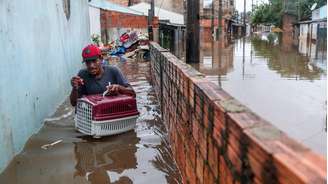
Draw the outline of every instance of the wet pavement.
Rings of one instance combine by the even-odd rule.
[[[196,69],[205,74],[208,79],[214,83],[220,86],[230,94],[258,114],[292,137],[308,146],[316,152],[325,156],[327,144],[326,140],[327,132],[326,92],[327,87],[326,70],[326,53],[321,53],[314,59],[298,52],[298,48],[292,48],[286,49],[286,45],[279,45],[273,46],[259,39],[241,38],[240,39],[210,42],[201,42],[201,63],[193,65]],[[318,53],[313,49],[317,47],[312,47],[312,53]]]
[[[15,158],[0,176],[0,184],[26,184],[45,183],[49,184],[70,183],[78,183],[105,184],[109,183],[122,184],[134,183],[138,184],[153,183],[160,184],[168,183],[172,184],[181,183],[181,177],[172,156],[166,133],[165,127],[160,119],[160,115],[159,108],[154,91],[149,82],[149,63],[129,61],[118,65],[126,75],[137,94],[138,107],[140,114],[135,130],[119,135],[101,138],[102,139],[93,139],[75,131],[73,118],[74,114],[74,109],[70,106],[68,101],[65,101],[51,118],[47,119],[42,129],[36,134],[32,136],[25,146],[24,150],[19,154]],[[41,148],[42,145],[51,143],[58,140],[63,141],[45,150]]]

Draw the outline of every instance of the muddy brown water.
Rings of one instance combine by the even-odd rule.
[[[301,53],[301,48],[295,48],[289,44],[284,44],[273,46],[264,41],[257,38],[242,38],[233,40],[207,41],[201,42],[201,60],[199,64],[193,64],[194,68],[205,74],[208,79],[222,88],[235,98],[293,138],[302,143],[316,152],[324,156],[326,155],[327,142],[326,138],[327,134],[327,115],[326,106],[327,92],[326,51],[316,47],[302,49],[305,50],[311,50],[311,56]]]
[[[138,107],[140,114],[137,124],[134,130],[123,134],[97,139],[93,139],[74,130],[73,109],[66,100],[52,117],[46,120],[45,124],[41,130],[30,138],[22,152],[15,157],[6,169],[0,176],[0,184],[23,184],[48,183],[46,184],[72,183],[109,184],[107,183],[124,184],[134,183],[138,184],[153,183],[167,183],[174,184],[181,183],[181,177],[172,156],[171,150],[168,143],[166,130],[164,124],[161,122],[159,108],[154,91],[149,82],[149,63],[129,61],[127,62],[118,64],[127,77],[137,94]],[[57,140],[63,140],[64,141],[46,150],[41,148],[42,145],[56,141]]]

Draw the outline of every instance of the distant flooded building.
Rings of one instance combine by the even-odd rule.
[[[327,8],[326,4],[325,6],[319,8],[313,11],[312,12],[312,16],[311,20],[303,21],[299,22],[294,26],[299,28],[298,40],[299,40],[298,44],[299,52],[304,55],[308,56],[317,66],[321,68],[326,69],[326,56],[327,42],[326,44],[327,38]]]
[[[184,51],[185,47],[184,42],[185,44],[185,38],[186,26],[182,24],[177,24],[171,23],[168,21],[161,20],[159,23],[159,42],[161,46],[165,48],[170,50],[173,54],[180,58],[184,56]]]
[[[295,24],[297,28],[298,27],[299,27],[299,31],[298,36],[299,34],[299,39],[305,39],[311,41],[316,41],[319,37],[322,38],[326,37],[327,23],[327,12],[326,8],[327,6],[326,5],[313,11],[312,12],[312,16],[311,20],[301,21]]]
[[[155,5],[155,9],[154,11],[156,16],[160,22],[160,26],[159,29],[153,29],[154,33],[154,40],[156,41],[160,41],[164,39],[164,35],[162,34],[165,34],[165,39],[169,39],[169,35],[171,40],[174,40],[178,38],[182,38],[184,33],[185,32],[181,32],[181,29],[175,29],[178,28],[184,27],[184,18],[183,14],[178,13],[168,10],[165,9],[159,6],[159,7]],[[148,15],[149,10],[152,6],[148,3],[142,2],[128,7],[136,11],[142,12],[146,15]],[[176,42],[172,41],[165,41],[165,43],[167,43],[172,44]],[[173,28],[175,33],[170,34]],[[168,28],[164,32],[163,28]],[[177,36],[180,35],[182,36]],[[174,47],[169,47],[172,48]]]
[[[200,11],[200,26],[204,33],[210,33],[206,35],[210,38],[207,39],[211,39],[214,36],[216,36],[220,33],[225,34],[230,33],[232,30],[231,26],[234,21],[233,17],[235,8],[235,0],[221,0],[221,2],[218,1],[220,0],[203,0],[205,1],[200,1],[201,6]],[[220,7],[220,2],[222,5],[222,7]],[[219,20],[220,18],[221,16],[221,20]]]
[[[271,30],[274,26],[271,24],[260,24],[255,27],[255,28],[257,32],[271,32]]]

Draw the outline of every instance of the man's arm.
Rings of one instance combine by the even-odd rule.
[[[120,93],[128,95],[135,97],[136,97],[136,94],[134,90],[130,84],[128,87],[126,87],[122,86],[122,88],[120,92]]]
[[[78,90],[74,88],[72,88],[70,95],[70,102],[72,106],[76,106],[77,100],[79,95],[78,94]]]
[[[131,96],[136,97],[135,91],[133,89],[129,84],[127,87],[121,85],[115,84],[110,86],[109,85],[108,91],[109,89],[109,94],[123,94]]]
[[[72,90],[70,96],[70,102],[72,106],[76,106],[77,100],[81,94],[79,94],[79,88],[83,85],[84,85],[83,79],[82,78],[78,76],[74,76],[74,78],[73,76],[71,80]]]
[[[115,75],[116,81],[118,85],[111,85],[110,90],[111,92],[116,93],[125,94],[131,96],[136,97],[135,91],[134,91],[132,87],[128,82],[124,75],[122,73],[120,69],[116,67],[113,67],[113,71]]]

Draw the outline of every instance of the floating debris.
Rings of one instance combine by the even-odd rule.
[[[46,145],[41,146],[41,148],[47,150],[48,148],[53,146],[63,141],[64,140],[58,140],[54,142],[49,144],[44,144]]]

